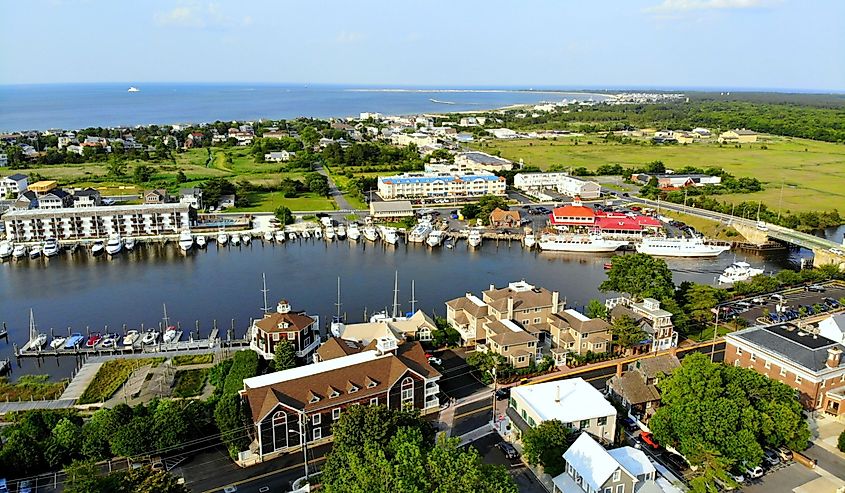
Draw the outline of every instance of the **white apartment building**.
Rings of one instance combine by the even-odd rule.
[[[79,208],[67,208],[51,210],[38,209],[9,211],[3,216],[8,238],[13,241],[39,241],[52,237],[60,240],[105,238],[112,234],[137,237],[142,236],[171,235],[190,228],[190,217],[188,204],[169,203],[165,204],[133,205]]]
[[[3,199],[10,195],[17,197],[18,194],[26,190],[28,186],[28,180],[25,174],[14,174],[6,177],[0,177],[0,199]]]
[[[394,176],[378,177],[378,195],[385,200],[408,198],[456,198],[479,197],[485,195],[494,195],[505,196],[506,184],[505,178],[489,173],[477,172],[466,172],[461,174],[439,173],[406,173]]]
[[[478,151],[470,151],[456,154],[454,158],[454,164],[460,171],[469,170],[494,172],[497,171],[505,171],[513,169],[513,162],[506,159]]]
[[[601,185],[595,182],[582,180],[568,175],[562,172],[552,172],[548,173],[519,173],[514,176],[514,187],[525,192],[542,192],[548,190],[552,190],[558,193],[573,197],[578,196],[584,199],[595,199],[600,197],[601,193]]]
[[[430,146],[437,144],[437,137],[433,135],[418,132],[409,134],[403,133],[394,133],[391,137],[391,143],[400,146],[406,146],[414,143],[417,147]]]

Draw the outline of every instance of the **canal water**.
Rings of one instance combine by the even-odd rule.
[[[87,252],[65,253],[50,259],[7,261],[0,264],[0,322],[5,322],[9,330],[9,342],[0,341],[0,358],[13,358],[13,342],[21,346],[27,341],[29,309],[33,310],[39,331],[67,334],[69,326],[74,331],[122,331],[123,323],[132,328],[156,326],[162,320],[164,303],[171,323],[180,322],[184,329],[192,329],[199,320],[201,336],[207,336],[215,319],[223,337],[234,318],[237,336],[243,336],[251,317],[260,317],[263,304],[262,274],[266,274],[269,306],[274,307],[279,299],[288,299],[294,309],[320,315],[323,326],[335,312],[337,278],[341,277],[342,311],[352,323],[392,305],[394,272],[398,271],[400,308],[411,310],[411,282],[415,280],[416,307],[441,316],[445,314],[445,301],[468,292],[478,293],[492,284],[500,286],[520,279],[561,292],[570,307],[582,308],[589,299],[608,297],[596,288],[606,277],[603,265],[610,260],[611,255],[538,252],[526,251],[517,243],[486,241],[479,250],[469,251],[463,241],[453,249],[430,249],[423,245],[387,247],[370,243],[298,241],[273,246],[256,240],[249,246],[217,248],[213,242],[208,248],[183,255],[173,243],[144,245],[111,259],[91,256]],[[677,283],[687,280],[709,284],[735,257],[733,251],[714,259],[685,259],[667,260]],[[14,366],[14,377],[26,373],[48,373],[57,378],[70,374],[75,364],[73,357],[62,358],[48,357],[42,362],[27,357]],[[799,251],[758,254],[737,253],[736,258],[771,272],[797,263]]]

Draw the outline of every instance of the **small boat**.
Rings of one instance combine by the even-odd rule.
[[[339,224],[337,227],[336,231],[336,235],[339,240],[341,240],[345,239],[347,235],[347,231],[345,226],[343,224]]]
[[[266,231],[265,233],[264,231],[263,237],[264,241],[271,242],[273,242],[274,238],[273,232],[271,231]]]
[[[178,330],[176,326],[168,326],[166,330],[162,339],[164,343],[168,344],[176,342],[181,338],[182,333]]]
[[[225,246],[228,242],[229,238],[227,234],[222,232],[218,233],[218,234],[216,239],[219,246]]]
[[[102,240],[96,240],[92,246],[91,251],[94,256],[97,256],[103,253],[105,249],[105,246]]]
[[[427,236],[426,241],[427,245],[432,248],[440,246],[444,238],[443,232],[439,230],[434,230]]]
[[[234,246],[239,246],[241,241],[240,238],[241,237],[237,234],[233,234],[230,239],[231,244]]]
[[[27,249],[25,245],[19,244],[14,246],[12,254],[13,258],[18,259],[23,258],[27,256]]]
[[[128,330],[123,339],[123,345],[126,347],[132,347],[138,341],[140,337],[140,333],[136,330]]]
[[[201,235],[198,235],[196,239],[196,244],[198,248],[205,248],[207,245],[207,240],[205,236]]]
[[[448,249],[453,249],[454,247],[454,243],[452,239],[448,237],[444,243],[444,247]]]
[[[47,342],[48,337],[46,333],[38,333],[37,335],[31,342],[29,349],[34,351],[39,350],[43,348]]]
[[[142,339],[142,344],[147,345],[151,345],[156,343],[159,337],[159,332],[155,330],[150,330],[145,332]]]
[[[86,347],[91,348],[95,347],[103,339],[102,335],[98,332],[92,332],[89,336],[85,344]]]
[[[136,240],[135,239],[131,237],[127,237],[124,241],[124,248],[127,250],[132,250],[134,249],[136,244]]]
[[[347,230],[347,236],[349,240],[353,241],[357,241],[361,235],[361,231],[358,224],[356,222],[352,222],[349,226]]]
[[[64,349],[75,349],[83,342],[85,338],[81,333],[75,332],[70,335],[66,340],[64,344]]]
[[[249,245],[251,242],[251,236],[247,234],[243,234],[241,238],[242,242],[246,245]]]
[[[184,252],[189,252],[192,248],[194,243],[194,239],[189,231],[182,231],[179,236],[178,242],[180,250]]]
[[[4,259],[12,256],[12,253],[14,248],[11,243],[7,241],[2,241],[4,242],[0,242],[0,259]]]
[[[315,239],[322,239],[323,236],[322,231],[318,228],[314,230],[314,235]]]
[[[366,240],[374,242],[378,240],[378,230],[372,223],[371,219],[368,216],[365,226],[362,231],[363,236]]]
[[[330,225],[325,227],[325,239],[328,241],[332,241],[335,237],[335,230],[333,226]]]
[[[536,244],[536,239],[534,234],[532,233],[526,233],[523,239],[523,243],[525,247],[525,248],[532,249]]]
[[[738,261],[733,263],[725,269],[723,273],[718,278],[718,284],[733,284],[737,282],[742,282],[750,279],[755,276],[763,274],[764,270],[759,268],[754,268],[747,262]]]
[[[398,241],[398,233],[396,228],[390,227],[385,227],[382,231],[382,236],[385,242],[390,245],[396,245]]]
[[[481,247],[482,241],[482,236],[480,230],[474,229],[469,231],[467,241],[469,246],[473,248]]]
[[[297,238],[297,236],[295,232],[292,232],[288,233],[288,238],[291,240],[296,240]]]
[[[68,338],[59,336],[57,337],[53,337],[52,341],[50,343],[50,347],[55,350],[58,349],[62,348],[65,344]]]
[[[301,234],[303,239],[308,239],[311,237],[311,233],[306,229],[307,230],[303,230]]]
[[[413,243],[421,243],[425,241],[433,229],[431,224],[426,221],[422,221],[415,226],[408,236],[407,241]]]
[[[140,89],[137,88],[133,86],[131,87],[129,87],[127,91],[129,93],[133,93],[140,92]]]
[[[30,259],[36,259],[40,257],[42,253],[42,247],[39,245],[34,245],[30,250],[29,255]]]
[[[112,256],[117,255],[121,251],[123,246],[121,238],[117,235],[111,235],[109,238],[105,248],[108,255]]]
[[[120,339],[119,335],[111,333],[106,333],[103,337],[100,343],[101,347],[106,348],[111,348],[116,347]]]
[[[612,264],[611,262],[607,262],[603,264],[603,268],[606,270],[610,270],[612,268]]]
[[[285,241],[285,233],[282,231],[276,231],[274,235],[275,240],[280,243]]]

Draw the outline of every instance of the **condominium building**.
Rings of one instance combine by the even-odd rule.
[[[606,300],[606,306],[613,321],[622,316],[628,316],[645,331],[648,336],[642,343],[649,346],[651,351],[657,351],[669,349],[678,345],[678,335],[674,330],[674,326],[671,319],[672,313],[662,309],[658,300],[651,298],[647,298],[638,302],[626,297],[619,297]]]
[[[378,177],[378,195],[385,200],[408,198],[466,198],[479,197],[485,195],[495,195],[504,196],[506,189],[506,181],[504,177],[500,177],[490,173],[480,172],[468,172],[460,174],[440,173],[406,173],[399,175],[382,177]]]
[[[595,199],[600,197],[601,193],[601,185],[596,182],[582,180],[568,175],[562,172],[553,172],[549,173],[519,173],[514,176],[514,188],[530,193],[535,192],[552,191],[572,197],[578,196],[583,199]]]
[[[136,237],[143,236],[172,235],[184,230],[189,230],[191,225],[191,215],[187,204],[132,205],[76,208],[12,210],[2,216],[9,239],[13,241],[41,241],[51,237],[60,240],[90,239],[105,238],[113,234]]]
[[[610,331],[610,326],[604,319],[592,319],[572,309],[567,309],[558,313],[550,314],[548,320],[551,339],[551,352],[557,366],[565,364],[567,356],[571,354],[584,355],[589,352],[594,353],[602,353],[610,351],[612,338]]]
[[[20,193],[27,190],[28,184],[27,176],[22,174],[17,173],[4,177],[0,177],[0,199],[4,199],[10,196],[14,198]]]

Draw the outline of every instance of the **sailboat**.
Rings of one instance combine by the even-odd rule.
[[[398,271],[395,271],[392,312],[388,314],[387,310],[374,313],[369,319],[369,323],[395,321],[403,321],[409,318],[400,315],[398,299]]]
[[[46,343],[48,337],[46,333],[38,333],[34,318],[34,314],[32,309],[30,309],[29,334],[30,339],[27,347],[29,350],[36,351],[42,349]]]

